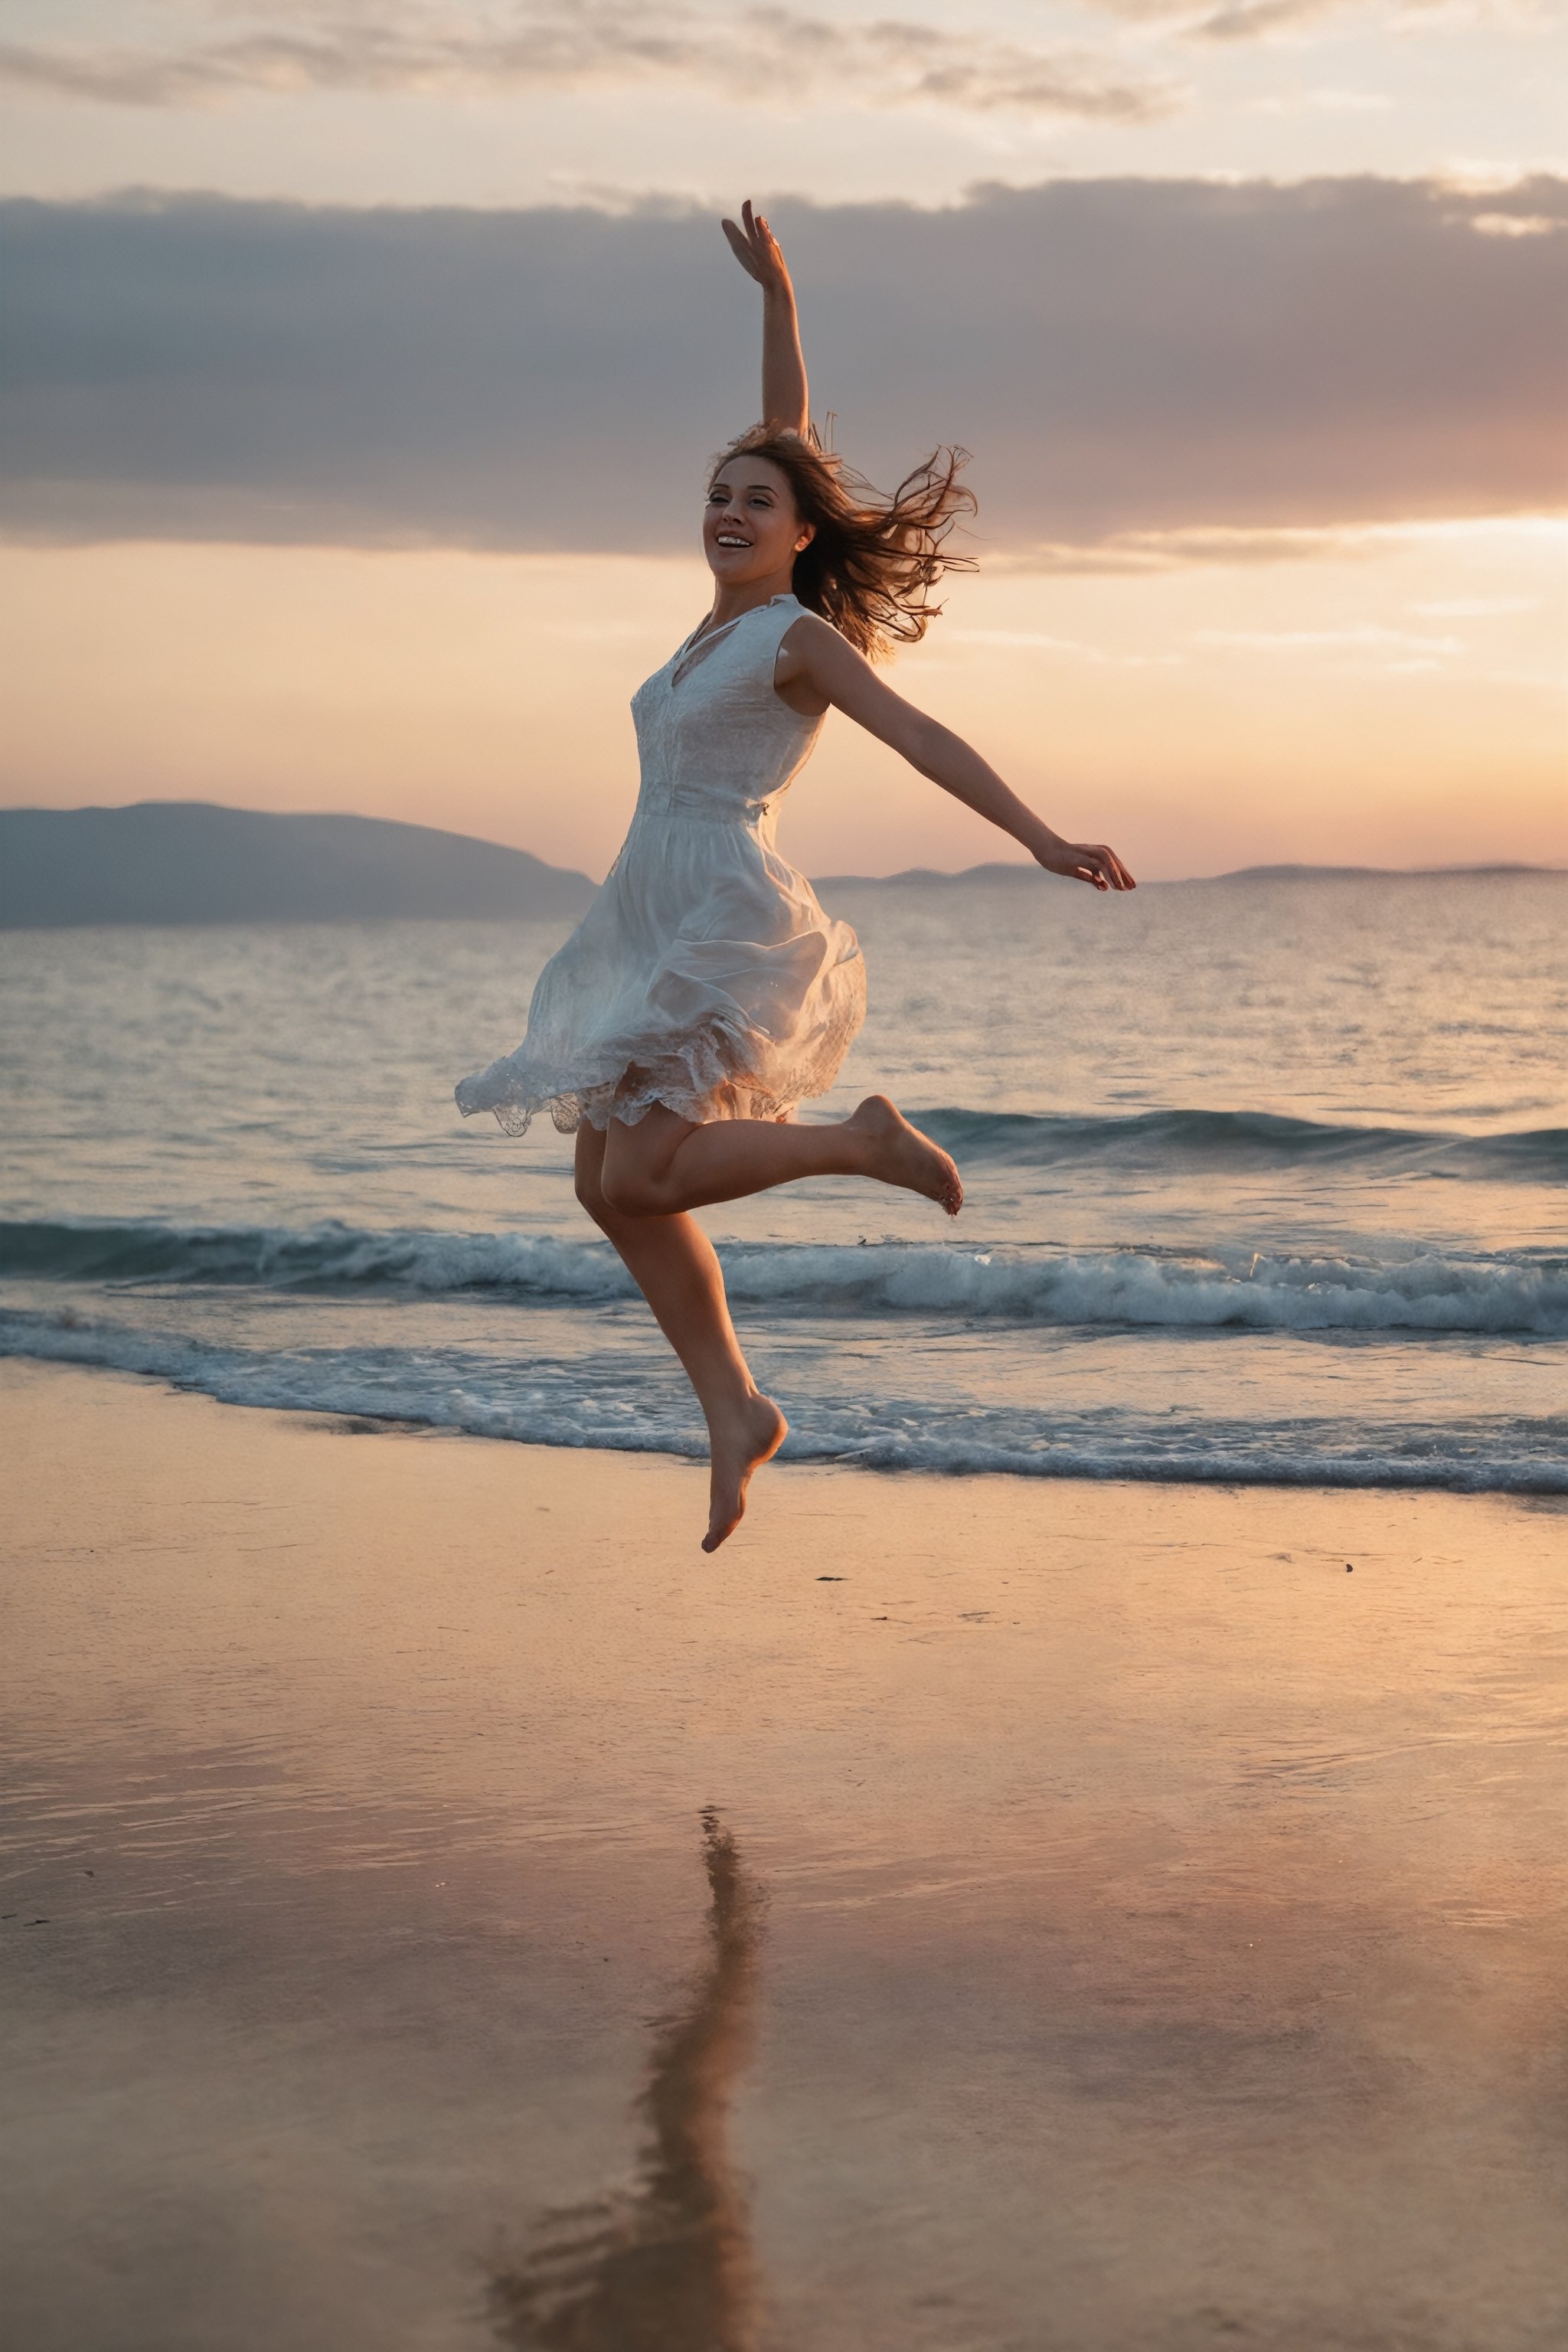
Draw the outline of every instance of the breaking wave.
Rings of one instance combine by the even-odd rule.
[[[721,1253],[731,1297],[784,1313],[918,1315],[1064,1326],[1249,1330],[1568,1335],[1568,1256],[1528,1254],[1462,1256],[1426,1253],[1386,1257],[1232,1251],[1221,1246],[1207,1254],[1130,1249],[1081,1252],[890,1242],[853,1245],[729,1243]],[[505,1300],[587,1304],[632,1295],[631,1281],[607,1244],[524,1234],[361,1229],[330,1222],[307,1227],[174,1225],[151,1221],[0,1223],[0,1276],[89,1284],[239,1286],[280,1292],[378,1290],[430,1297],[488,1294]]]

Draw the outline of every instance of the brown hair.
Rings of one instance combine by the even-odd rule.
[[[759,425],[738,436],[714,462],[710,480],[731,459],[743,456],[763,457],[786,475],[802,520],[815,526],[815,537],[795,561],[792,587],[800,603],[826,620],[860,651],[875,660],[898,643],[917,643],[942,605],[931,602],[930,592],[946,571],[975,569],[973,558],[945,554],[944,543],[960,513],[975,511],[974,496],[956,480],[969,453],[958,447],[939,448],[903,479],[890,499],[878,492],[837,457],[797,435]]]

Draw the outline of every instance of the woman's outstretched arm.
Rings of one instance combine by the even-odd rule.
[[[763,217],[754,216],[749,198],[743,205],[741,223],[726,218],[721,226],[738,260],[763,290],[763,419],[769,427],[810,437],[807,381],[792,284],[781,248]]]
[[[920,772],[1018,842],[1047,870],[1085,881],[1101,891],[1135,888],[1133,877],[1107,845],[1068,843],[1029,808],[965,740],[895,693],[837,630],[814,614],[795,622],[784,641],[774,677],[779,688],[794,688],[838,709],[897,751]]]

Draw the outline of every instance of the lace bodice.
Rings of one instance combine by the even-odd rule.
[[[793,595],[781,595],[693,644],[690,638],[639,688],[631,704],[641,763],[637,816],[673,815],[751,824],[767,815],[809,755],[823,722],[795,712],[775,692],[773,681],[778,646],[805,609]]]

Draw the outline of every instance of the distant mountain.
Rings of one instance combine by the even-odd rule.
[[[1475,877],[1563,874],[1567,868],[1512,863],[1403,869],[1281,864],[1252,866],[1211,877],[1184,877],[1183,884],[1157,883],[1146,887],[1184,887],[1186,882],[1208,881],[1227,883],[1262,880],[1323,881],[1353,878],[1373,878],[1388,881],[1440,877]],[[985,864],[953,872],[918,868],[883,877],[847,875],[822,877],[816,887],[826,891],[847,887],[933,887],[958,885],[1037,884],[1042,871],[1031,862],[1009,861]]]
[[[942,887],[957,884],[984,884],[1029,880],[1037,885],[1043,871],[1032,862],[1020,860],[980,865],[954,872],[923,868],[907,869],[889,876],[841,875],[820,877],[813,886],[822,890],[851,887]]]
[[[163,924],[370,918],[489,919],[577,917],[585,909],[596,887],[584,874],[549,866],[526,853],[443,830],[354,815],[263,814],[198,803],[150,802],[115,808],[0,810],[0,929],[42,928],[107,923]],[[1032,862],[987,863],[955,873],[919,868],[884,877],[824,877],[822,889],[1038,885],[1043,877]],[[1479,876],[1557,873],[1559,868],[1517,865],[1417,870],[1275,864],[1208,877],[1218,882],[1420,878],[1420,872]]]
[[[1518,862],[1401,869],[1352,866],[1321,866],[1300,864],[1262,865],[1232,871],[1212,878],[1222,881],[1282,880],[1334,880],[1354,878],[1389,880],[1555,874],[1563,869]]]
[[[167,924],[367,918],[573,918],[586,908],[595,887],[582,874],[552,866],[524,853],[440,829],[351,815],[263,814],[197,803],[149,802],[119,808],[0,810],[0,928],[37,928],[110,923]]]

